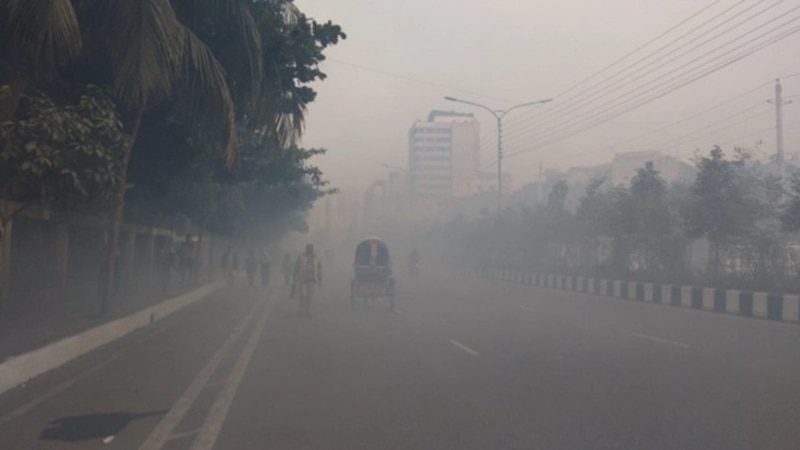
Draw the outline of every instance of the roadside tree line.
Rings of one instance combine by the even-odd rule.
[[[305,228],[304,213],[316,198],[331,192],[321,173],[309,160],[326,150],[299,148],[306,110],[317,94],[309,84],[327,77],[318,66],[325,59],[324,51],[346,37],[339,25],[310,19],[289,0],[60,0],[42,1],[0,0],[0,244],[12,218],[33,206],[107,217],[109,244],[105,255],[103,305],[111,298],[121,221],[172,228],[189,220],[203,231],[268,240],[289,230]]]
[[[640,168],[627,186],[613,186],[604,178],[592,179],[575,208],[565,206],[570,185],[564,180],[556,182],[543,205],[536,208],[528,207],[508,208],[499,215],[468,218],[459,217],[446,224],[442,238],[448,258],[462,262],[468,261],[475,267],[501,267],[532,271],[624,279],[776,291],[800,291],[800,242],[796,233],[800,228],[800,173],[792,174],[784,183],[769,167],[754,160],[747,150],[736,149],[728,155],[718,146],[696,160],[696,177],[693,183],[668,183],[650,162]]]

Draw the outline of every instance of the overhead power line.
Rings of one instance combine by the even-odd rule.
[[[578,98],[576,107],[583,108],[591,106],[619,91],[643,80],[647,80],[640,83],[640,88],[644,88],[660,79],[708,56],[740,40],[779,19],[783,16],[778,15],[756,26],[721,45],[709,50],[689,61],[681,64],[673,70],[653,79],[647,81],[648,76],[655,74],[661,69],[670,67],[682,59],[690,56],[693,52],[702,50],[706,46],[737,29],[742,27],[785,1],[779,0],[730,26],[710,37],[701,41],[701,39],[761,4],[767,0],[759,0],[758,2],[715,25],[684,43],[662,54],[659,53],[686,36],[700,30],[700,27],[694,28],[671,43],[661,47],[630,66],[633,70],[604,86],[597,85],[586,98]],[[552,117],[541,120],[535,120],[527,125],[527,128],[540,127],[552,122]],[[720,17],[722,13],[706,21],[701,26],[708,24],[714,19]],[[659,58],[653,58],[647,63],[639,66],[653,55]],[[789,13],[799,9],[799,6],[783,13]],[[675,54],[693,44],[691,48]],[[739,5],[741,1],[734,6]]]
[[[593,114],[620,102],[629,97],[634,98],[644,95],[654,87],[671,82],[683,76],[691,75],[692,71],[702,71],[705,66],[713,65],[717,61],[725,58],[738,51],[748,52],[745,48],[762,39],[767,38],[796,22],[800,21],[800,15],[791,18],[738,46],[725,50],[728,46],[762,29],[766,25],[776,21],[784,16],[777,16],[765,23],[760,24],[746,32],[727,42],[703,53],[680,65],[658,76],[621,93],[615,93],[615,99],[596,105],[588,110],[585,114]],[[538,128],[540,133],[541,128],[555,120],[550,120],[543,123],[530,123],[519,132],[523,133]],[[604,92],[600,98],[607,96],[613,92]],[[800,5],[791,10],[800,10]],[[561,124],[562,128],[572,123]]]
[[[576,102],[582,102],[587,95],[591,96],[598,87],[653,57],[663,50],[731,11],[747,0],[741,0],[686,32],[666,44],[630,63],[599,81],[582,89],[578,92],[565,97],[566,94],[585,84],[653,44],[657,42],[671,33],[717,5],[719,1],[712,2],[700,10],[626,55],[570,88],[556,95],[559,100],[559,106],[570,105]],[[529,111],[518,116],[515,122],[533,114]],[[532,112],[536,117],[546,113],[546,109]]]
[[[800,20],[800,17],[796,17],[776,28],[774,28],[745,44],[728,51],[685,72],[677,75],[665,81],[659,89],[645,91],[635,94],[637,90],[630,91],[625,95],[636,94],[617,104],[611,104],[605,109],[596,113],[588,123],[566,123],[539,134],[544,136],[533,145],[537,148],[590,129],[615,117],[622,115],[709,75],[800,31],[800,27],[791,28],[774,36],[768,36],[785,25]],[[707,68],[709,61],[715,61],[729,54],[735,50],[739,50],[739,52]],[[768,37],[768,39],[746,48],[744,48],[763,37]],[[507,156],[526,153],[536,148],[508,154]],[[569,129],[574,125],[581,125],[576,129]]]
[[[720,0],[714,0],[707,5],[680,22],[673,26],[616,60],[579,82],[554,95],[554,98],[558,98],[561,103],[578,95],[571,95],[564,98],[567,94],[577,89],[613,68],[638,53],[667,35],[677,29],[709,10],[722,1]]]
[[[657,133],[664,130],[688,121],[702,116],[714,110],[730,104],[751,94],[770,86],[774,83],[774,79],[769,80],[743,92],[742,93],[687,116],[678,120],[649,131],[649,132],[603,145],[602,149],[610,147],[615,148],[621,145],[626,144]],[[800,72],[779,75],[778,79],[785,80],[800,77]],[[601,150],[600,148],[586,152],[580,154],[590,153]],[[788,100],[799,96],[787,96]]]

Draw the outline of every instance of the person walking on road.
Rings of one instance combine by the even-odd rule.
[[[292,292],[294,296],[299,297],[300,305],[300,315],[307,317],[311,317],[310,308],[314,298],[315,288],[321,286],[322,282],[322,271],[320,259],[316,255],[312,244],[307,244],[305,252],[299,256],[296,262],[294,270],[294,282],[292,288]]]
[[[159,278],[163,295],[167,292],[171,277],[171,273],[176,263],[176,255],[172,247],[171,242],[166,242],[160,253],[158,262],[159,272]]]
[[[258,260],[256,257],[254,250],[250,250],[245,262],[245,267],[249,283],[250,286],[254,286],[256,276],[256,272],[258,267]]]
[[[232,246],[228,246],[225,252],[222,257],[221,266],[223,271],[226,283],[229,286],[233,286],[234,282],[234,269],[238,266],[237,257],[236,253],[233,250]]]
[[[191,234],[186,234],[185,239],[180,248],[180,262],[181,280],[184,285],[188,284],[193,279],[196,253],[196,245]]]
[[[261,283],[262,287],[267,287],[269,284],[270,272],[271,262],[267,252],[266,251],[262,251],[260,256],[259,263],[261,279]]]

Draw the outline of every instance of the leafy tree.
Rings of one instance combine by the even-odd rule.
[[[553,186],[550,193],[549,193],[546,205],[547,212],[550,216],[557,217],[563,215],[565,212],[566,201],[569,189],[568,183],[563,179],[557,181]]]
[[[708,156],[700,158],[697,164],[698,172],[696,180],[690,191],[691,194],[683,211],[683,220],[687,236],[693,238],[706,237],[712,248],[711,274],[714,281],[718,280],[721,262],[722,252],[739,239],[747,234],[754,225],[759,215],[759,203],[749,192],[744,173],[746,155],[740,154],[736,160],[728,160],[719,146],[712,148]]]
[[[800,231],[800,172],[795,172],[791,175],[790,182],[790,188],[787,197],[788,197],[785,208],[780,217],[783,228],[783,230],[793,232]]]
[[[245,103],[237,101],[241,149],[241,164],[237,173],[221,171],[217,155],[205,140],[192,137],[185,114],[164,108],[149,116],[147,131],[142,136],[141,148],[131,161],[131,179],[136,187],[130,194],[136,210],[149,209],[142,205],[164,205],[163,211],[179,212],[195,219],[195,213],[183,211],[184,207],[201,201],[172,202],[163,192],[180,186],[185,192],[187,182],[199,190],[196,199],[212,199],[201,187],[231,191],[238,182],[242,185],[237,198],[242,198],[243,190],[249,182],[256,180],[260,191],[271,191],[268,186],[299,181],[311,175],[313,184],[322,180],[320,171],[301,162],[317,154],[317,150],[306,151],[291,144],[301,131],[306,105],[314,100],[316,93],[308,84],[326,77],[317,65],[324,60],[323,50],[346,37],[340,27],[329,22],[321,24],[306,17],[290,2],[278,0],[253,1],[250,8],[257,33],[261,41],[261,54],[264,65],[262,82]],[[190,27],[216,52],[221,52],[236,36],[237,30],[228,29],[212,19],[209,23],[186,19]],[[294,208],[300,212],[311,205],[287,191],[285,199],[272,197],[277,201],[295,202]],[[235,231],[231,219],[213,220],[216,224],[227,223],[220,229],[227,233]],[[225,205],[219,215],[230,217],[230,208]],[[178,7],[181,18],[186,13]]]
[[[603,178],[595,178],[588,183],[585,193],[580,199],[575,215],[576,225],[576,230],[588,243],[589,253],[592,257],[591,263],[597,268],[601,263],[600,255],[602,238],[611,236],[609,212],[614,210],[608,190],[602,189],[607,179]]]
[[[0,216],[0,243],[10,220],[33,204],[63,204],[94,197],[110,198],[120,185],[119,171],[120,156],[129,142],[112,101],[105,91],[90,85],[75,103],[57,104],[43,92],[20,98],[18,118],[0,123]],[[0,278],[0,294],[6,283]]]
[[[132,1],[126,0],[107,0],[28,2],[6,0],[0,6],[2,18],[7,20],[0,42],[4,43],[2,55],[18,65],[11,71],[11,81],[21,78],[28,80],[21,69],[29,59],[15,57],[15,43],[22,43],[29,54],[51,56],[34,60],[27,73],[34,74],[43,69],[54,68],[71,60],[77,64],[61,78],[65,81],[75,83],[94,82],[113,86],[115,101],[124,112],[123,119],[131,139],[122,153],[118,176],[120,180],[113,202],[105,267],[106,278],[102,306],[103,311],[112,292],[113,277],[127,185],[128,164],[139,135],[144,114],[153,105],[172,99],[190,106],[197,123],[219,130],[222,144],[229,164],[234,164],[237,156],[233,101],[224,69],[209,47],[178,19],[169,0]],[[193,1],[195,7],[218,10],[223,1]],[[54,37],[53,27],[60,24],[65,31]],[[72,51],[62,57],[56,56],[63,47]]]
[[[28,88],[47,87],[64,93],[84,84],[110,85],[126,131],[131,137],[119,158],[117,191],[113,198],[105,272],[106,276],[103,309],[110,298],[119,230],[127,198],[140,201],[161,186],[175,186],[174,195],[192,220],[222,226],[218,219],[230,213],[234,198],[243,198],[233,171],[220,174],[220,165],[232,170],[240,166],[239,136],[262,145],[251,155],[264,161],[294,152],[298,158],[305,154],[293,146],[302,131],[306,107],[317,95],[308,84],[326,77],[317,65],[324,59],[323,50],[346,37],[339,26],[330,22],[320,23],[303,15],[290,0],[60,0],[40,1],[0,0],[0,82],[12,85],[10,100],[0,105],[0,121],[19,112],[21,94]],[[159,139],[175,145],[145,145]],[[320,183],[308,172],[306,184]],[[297,208],[305,207],[304,201],[295,199]],[[135,210],[144,203],[134,201]],[[157,133],[167,127],[171,133]]]
[[[643,269],[648,270],[654,260],[658,261],[659,255],[653,255],[653,248],[671,234],[671,219],[669,211],[666,182],[660,175],[651,162],[647,162],[643,168],[638,169],[636,174],[631,181],[630,193],[636,229],[635,234],[639,245],[643,246]]]

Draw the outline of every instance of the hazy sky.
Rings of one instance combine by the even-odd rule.
[[[387,174],[381,163],[406,166],[407,132],[414,119],[424,118],[431,109],[474,111],[481,122],[481,159],[490,171],[497,151],[494,119],[486,112],[443,100],[446,94],[498,108],[554,96],[551,104],[513,111],[505,120],[506,153],[524,152],[505,159],[518,185],[534,179],[540,162],[545,168],[563,168],[607,162],[615,152],[656,149],[688,159],[697,148],[706,149],[715,144],[753,146],[760,139],[762,153],[774,152],[774,107],[765,101],[774,95],[773,80],[781,75],[786,97],[797,96],[796,104],[785,106],[786,152],[792,152],[800,141],[800,74],[800,47],[800,33],[794,34],[710,75],[622,115],[618,113],[750,49],[800,25],[800,5],[792,0],[470,0],[295,0],[300,9],[318,20],[331,20],[341,25],[349,38],[328,51],[323,68],[330,78],[317,85],[319,99],[311,105],[304,145],[329,148],[329,155],[317,161],[337,186],[361,185]],[[583,85],[579,83],[707,7],[705,11]],[[655,51],[656,55],[633,65]],[[585,130],[600,121],[604,124]]]

